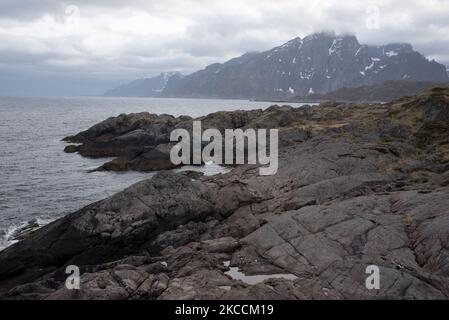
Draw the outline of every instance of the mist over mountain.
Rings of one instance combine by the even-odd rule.
[[[172,78],[180,79],[183,77],[181,73],[177,72],[164,72],[155,77],[138,79],[131,82],[127,84],[122,85],[118,87],[107,91],[104,95],[107,96],[118,96],[127,97],[131,96],[144,97],[154,97],[160,95],[165,88],[168,81]]]
[[[251,52],[223,63],[216,63],[184,77],[170,77],[162,87],[159,77],[139,80],[119,88],[120,95],[132,95],[147,96],[158,95],[168,97],[185,97],[271,99],[286,98],[294,96],[329,92],[342,88],[379,84],[393,80],[447,82],[449,78],[445,66],[427,58],[407,43],[395,43],[379,46],[361,45],[354,35],[339,35],[323,32],[312,34],[302,39],[298,37],[282,45],[261,53]],[[156,92],[148,83],[159,83]],[[112,90],[108,94],[116,95],[117,91]]]

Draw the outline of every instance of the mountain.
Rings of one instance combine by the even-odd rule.
[[[167,82],[172,78],[181,79],[182,75],[178,72],[166,72],[151,78],[138,79],[108,91],[103,95],[108,96],[121,96],[126,97],[131,96],[146,97],[159,96],[166,86]]]
[[[302,39],[298,37],[280,46],[261,53],[251,52],[223,63],[216,63],[184,77],[170,77],[160,96],[171,97],[239,98],[252,99],[286,99],[296,96],[317,93],[327,93],[341,88],[380,84],[386,81],[398,80],[442,82],[449,82],[445,66],[434,61],[430,61],[420,53],[415,51],[410,44],[395,43],[382,46],[361,45],[354,35],[338,35],[323,32],[310,35]]]
[[[411,96],[430,88],[443,85],[438,82],[398,80],[393,81],[387,81],[381,84],[363,86],[351,88],[343,88],[324,94],[312,94],[305,96],[298,96],[291,99],[291,101],[300,102],[338,101],[351,102],[370,102],[389,101],[398,99],[404,96]],[[449,87],[449,82],[444,85]]]

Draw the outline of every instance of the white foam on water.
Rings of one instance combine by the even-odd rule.
[[[18,224],[12,225],[6,230],[2,236],[1,234],[0,243],[0,251],[20,241],[16,237],[20,230],[24,230],[33,225],[37,223],[37,226],[32,228],[34,231],[46,225],[55,220],[51,218],[45,217],[39,217],[29,221],[25,221]]]

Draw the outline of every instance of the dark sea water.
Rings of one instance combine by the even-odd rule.
[[[109,159],[87,159],[75,154],[67,154],[62,151],[66,144],[60,140],[65,136],[75,134],[109,117],[125,113],[146,111],[158,114],[165,113],[177,116],[182,115],[199,116],[221,110],[250,109],[265,108],[273,104],[268,102],[256,102],[239,100],[173,99],[139,98],[68,97],[64,98],[18,98],[0,97],[0,250],[11,243],[15,231],[31,223],[44,224],[95,201],[105,198],[141,180],[152,177],[153,173],[144,173],[130,172],[124,173],[102,172],[87,173],[88,171],[101,165]],[[212,166],[202,169],[208,174],[213,174],[221,170]]]

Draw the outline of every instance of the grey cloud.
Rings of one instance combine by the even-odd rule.
[[[72,79],[83,79],[94,84],[91,88],[101,88],[100,82],[115,83],[172,70],[189,73],[215,62],[223,62],[229,58],[250,51],[262,51],[281,44],[297,36],[325,30],[355,34],[361,43],[382,44],[390,42],[410,42],[419,51],[427,56],[449,65],[449,0],[379,1],[380,17],[380,30],[367,29],[366,23],[368,2],[355,0],[342,1],[270,0],[225,1],[211,0],[158,1],[144,0],[98,0],[94,2],[86,0],[59,1],[55,0],[0,0],[0,74],[14,74],[14,79],[22,77],[37,80],[39,75],[60,80],[65,77],[74,83],[80,83]],[[59,22],[63,21],[67,5],[75,5],[80,8],[82,25],[80,34],[50,34],[46,36],[39,35],[41,19],[46,13]],[[145,14],[143,24],[128,28],[134,21],[126,20],[131,13]],[[409,25],[399,23],[394,17],[406,14],[409,18]],[[156,23],[163,21],[162,25],[145,24],[145,17],[155,18]],[[174,32],[166,32],[171,26],[180,27]],[[24,27],[29,34],[20,36]],[[125,31],[119,30],[122,23]]]
[[[53,12],[64,9],[64,3],[52,0],[42,0],[38,1],[32,0],[24,0],[20,1],[10,0],[2,0],[0,3],[0,17],[6,17],[14,19],[26,20],[35,18],[45,13]]]

